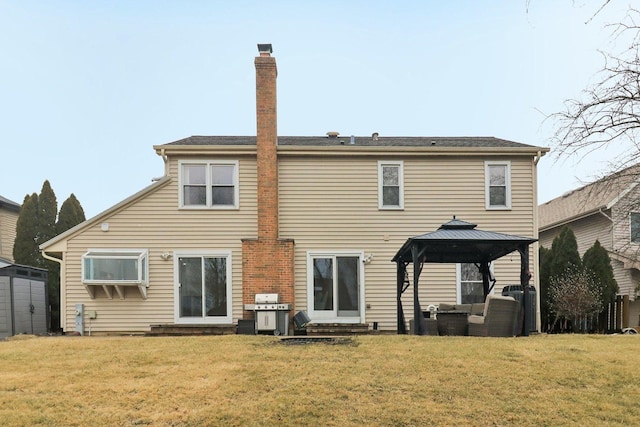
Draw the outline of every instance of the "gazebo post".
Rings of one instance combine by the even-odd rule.
[[[484,297],[485,301],[490,291],[490,279],[489,277],[490,273],[489,262],[482,261],[480,264],[480,271],[482,276],[483,288]]]
[[[406,264],[402,260],[398,260],[397,263],[397,334],[407,334],[403,310],[401,298],[403,289],[405,274],[406,276]]]
[[[421,260],[420,262],[421,254],[416,245],[413,245],[411,249],[413,265],[413,296],[414,302],[413,306],[414,312],[414,335],[423,335],[424,331],[422,327],[422,321],[423,317],[419,300],[418,284],[421,271]]]
[[[521,257],[521,261],[520,284],[523,290],[523,299],[522,303],[523,313],[523,317],[522,336],[529,336],[529,319],[533,313],[529,313],[529,309],[530,305],[526,303],[529,301],[529,282],[531,275],[529,269],[529,245],[521,245],[519,252]]]

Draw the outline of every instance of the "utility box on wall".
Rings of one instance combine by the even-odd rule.
[[[13,264],[0,269],[0,338],[21,334],[46,334],[49,328],[48,302],[47,291],[47,271],[39,268],[23,266]]]

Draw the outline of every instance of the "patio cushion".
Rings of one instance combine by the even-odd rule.
[[[520,306],[517,300],[511,297],[496,295],[488,295],[486,299],[484,316],[472,315],[468,317],[469,331],[469,335],[476,336],[483,336],[504,337],[515,336],[516,327]]]

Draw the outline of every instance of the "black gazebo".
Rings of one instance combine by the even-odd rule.
[[[456,219],[455,215],[452,220],[442,225],[436,231],[409,238],[398,251],[392,260],[397,263],[397,334],[407,334],[401,299],[401,295],[411,284],[406,278],[408,264],[413,263],[414,328],[417,335],[422,335],[426,332],[423,327],[423,316],[418,295],[418,282],[424,263],[473,263],[477,265],[482,275],[484,295],[485,299],[491,291],[494,281],[490,272],[490,262],[516,251],[520,253],[521,263],[520,284],[524,292],[523,305],[524,318],[523,325],[528,325],[528,319],[533,315],[524,301],[528,301],[529,281],[531,275],[529,269],[529,245],[537,239],[475,229],[478,225]],[[523,335],[529,335],[528,327],[523,327]]]

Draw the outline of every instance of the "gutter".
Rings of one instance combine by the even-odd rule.
[[[49,255],[43,250],[41,248],[40,252],[43,257],[44,258],[50,261],[56,262],[62,266],[63,259],[54,257]]]
[[[534,156],[534,166],[538,166],[537,165],[542,157],[548,152],[548,150],[543,152],[540,150],[538,150],[536,156]]]
[[[544,231],[564,225],[572,222],[578,220],[600,213],[604,214],[606,217],[610,219],[607,215],[602,212],[603,209],[607,209],[607,205],[601,206],[574,216],[572,217],[566,218],[560,221],[543,226],[539,228],[540,232]]]

